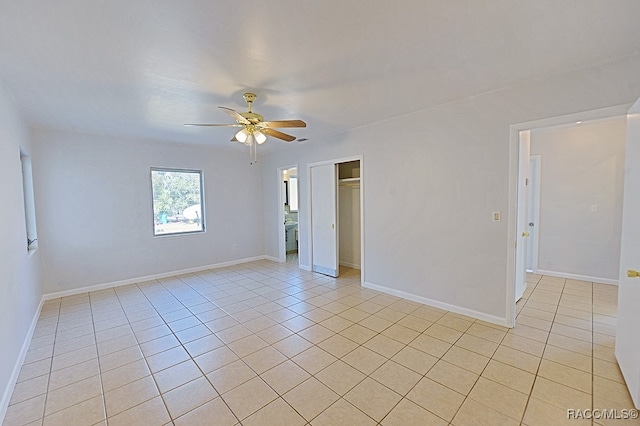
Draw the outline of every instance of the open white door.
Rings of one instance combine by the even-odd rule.
[[[627,118],[627,138],[625,154],[625,172],[620,270],[618,294],[618,304],[615,353],[618,362],[636,408],[640,408],[640,311],[638,307],[640,303],[640,278],[637,273],[640,269],[640,116],[640,99],[629,110]]]
[[[526,266],[528,239],[529,235],[528,214],[528,185],[530,165],[530,130],[519,131],[519,149],[518,172],[517,190],[516,249],[516,258],[515,269],[516,273],[515,294],[516,303],[523,295],[526,288]]]
[[[528,201],[528,212],[527,221],[529,236],[526,240],[528,240],[526,259],[526,270],[537,274],[539,231],[540,197],[540,176],[541,168],[540,163],[541,159],[540,155],[530,156],[529,185],[527,185]]]
[[[338,264],[337,212],[337,190],[336,167],[335,163],[310,167],[311,193],[311,217],[312,239],[312,270],[324,274],[335,277],[339,275]]]

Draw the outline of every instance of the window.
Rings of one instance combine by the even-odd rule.
[[[36,218],[33,186],[32,169],[31,157],[20,149],[20,158],[22,171],[23,199],[25,216],[26,234],[26,242],[27,252],[31,253],[36,250],[38,246],[37,241]]]
[[[204,232],[205,228],[204,219],[203,186],[202,172],[195,170],[187,170],[151,168],[151,178],[153,198],[154,236]]]
[[[290,212],[298,212],[298,180],[296,176],[291,176],[289,179],[288,192],[289,190],[288,196],[288,200],[290,208]]]

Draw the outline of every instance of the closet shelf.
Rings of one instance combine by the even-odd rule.
[[[339,183],[358,182],[360,181],[360,177],[355,177],[351,178],[343,178],[338,180]]]

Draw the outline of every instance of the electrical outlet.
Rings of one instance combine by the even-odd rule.
[[[232,246],[232,252],[236,252],[237,250],[237,244],[234,243]]]
[[[492,217],[493,222],[500,222],[501,220],[500,216],[500,212],[493,212]]]

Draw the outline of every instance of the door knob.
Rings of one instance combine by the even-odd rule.
[[[627,270],[627,275],[629,278],[640,277],[640,272],[635,270]]]
[[[530,234],[527,232],[522,232],[522,236],[525,237],[529,237]]]

